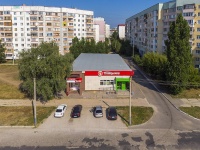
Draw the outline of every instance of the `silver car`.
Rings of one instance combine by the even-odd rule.
[[[93,113],[94,117],[100,118],[98,117],[103,117],[103,110],[101,106],[97,106],[93,108]]]

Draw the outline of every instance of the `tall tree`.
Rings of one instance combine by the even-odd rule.
[[[119,38],[118,32],[114,31],[116,32],[113,32],[112,36],[111,34],[111,45],[112,51],[117,52],[115,53],[119,53],[121,46],[121,44]]]
[[[175,94],[176,94],[182,91],[186,86],[188,82],[189,78],[190,66],[192,65],[192,61],[191,48],[189,41],[190,35],[190,30],[189,26],[187,22],[183,17],[182,14],[178,14],[176,21],[171,23],[169,32],[168,33],[168,40],[165,41],[166,49],[167,61],[167,65],[166,76],[168,81],[171,81],[172,85],[170,87],[171,91]]]
[[[6,62],[5,52],[6,48],[5,49],[5,44],[2,43],[0,39],[0,63],[2,63]]]
[[[23,81],[20,88],[23,92],[27,94],[28,97],[33,98],[33,78],[36,78],[37,95],[37,99],[48,100],[52,99],[57,93],[58,92],[65,89],[66,85],[66,83],[65,78],[70,74],[71,66],[71,65],[73,61],[73,57],[74,56],[69,53],[65,55],[64,56],[59,54],[59,49],[56,43],[54,42],[47,43],[45,42],[46,43],[41,43],[37,48],[33,48],[27,51],[23,51],[20,55],[21,59],[19,61],[19,72],[20,80],[22,80]]]

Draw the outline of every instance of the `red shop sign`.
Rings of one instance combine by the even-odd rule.
[[[98,77],[103,76],[133,76],[134,75],[134,71],[132,70],[130,71],[85,71],[85,76],[100,76]]]

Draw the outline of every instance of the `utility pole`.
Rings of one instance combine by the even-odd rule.
[[[129,97],[130,95],[129,99],[130,97],[129,102],[129,125],[131,125],[131,79],[132,81],[131,77],[133,76],[130,76],[130,83],[129,88],[130,90],[129,95],[130,93]]]
[[[34,78],[34,98],[33,102],[34,112],[34,125],[36,128],[37,123],[36,112],[36,78]]]

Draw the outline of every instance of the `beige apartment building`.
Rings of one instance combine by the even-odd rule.
[[[164,41],[168,38],[167,36],[168,30],[169,32],[170,23],[175,20],[178,13],[182,13],[182,14],[187,21],[190,27],[190,36],[191,52],[194,57],[195,68],[200,68],[200,0],[173,0],[165,3],[159,3],[148,8],[126,19],[125,38],[131,41],[131,44],[137,46],[141,55],[147,52],[154,52],[163,53],[165,50],[165,45]]]
[[[22,5],[24,6],[0,6],[0,38],[2,42],[6,44],[6,59],[14,59],[12,58],[19,59],[19,54],[23,49],[25,50],[29,49],[33,47],[37,47],[41,42],[45,41],[49,42],[50,41],[55,41],[58,45],[60,54],[64,54],[68,52],[70,47],[72,44],[72,39],[77,36],[79,39],[84,38],[89,39],[94,38],[93,18],[93,11],[75,9],[67,8],[51,7],[37,6],[28,6]]]

